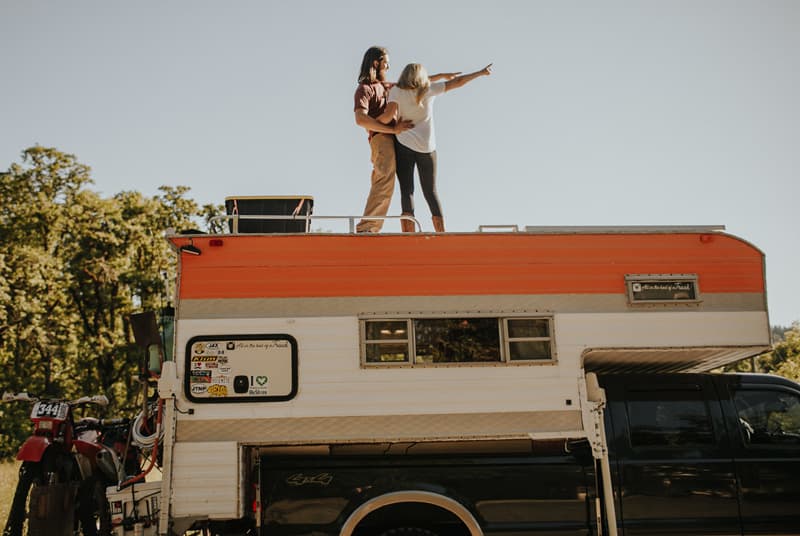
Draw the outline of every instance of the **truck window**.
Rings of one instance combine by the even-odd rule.
[[[699,388],[695,389],[680,389],[658,390],[648,392],[629,392],[629,399],[627,403],[630,432],[631,447],[676,447],[710,445],[714,443],[714,434],[710,412]]]
[[[768,389],[747,389],[734,391],[734,401],[738,414],[741,433],[746,446],[754,445],[777,445],[786,444],[795,445],[800,444],[800,398],[795,394],[787,391]]]

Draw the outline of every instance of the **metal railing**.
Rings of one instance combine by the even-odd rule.
[[[347,220],[350,235],[356,233],[356,222],[363,220],[369,221],[374,220],[399,220],[412,221],[417,231],[421,232],[422,228],[420,222],[414,217],[405,215],[395,216],[339,216],[335,215],[331,216],[303,215],[221,215],[210,218],[209,223],[213,225],[218,224],[224,228],[226,221],[231,233],[236,234],[241,234],[239,231],[239,222],[243,220],[248,221],[293,221],[300,222],[305,221],[305,231],[296,231],[308,233],[312,232],[311,225],[312,221],[316,222],[322,220]]]
[[[712,233],[725,231],[725,225],[678,225],[672,226],[644,225],[596,226],[526,226],[522,229],[516,224],[504,225],[480,225],[477,231],[483,233],[500,232],[542,234],[596,234],[681,233]],[[255,221],[266,222],[273,221],[305,222],[304,229],[293,231],[299,233],[312,233],[311,223],[324,220],[348,221],[348,233],[355,234],[357,221],[381,220],[385,221],[390,220],[409,221],[413,222],[417,232],[422,232],[422,227],[420,223],[415,217],[406,215],[386,216],[332,215],[328,216],[308,215],[266,215],[222,215],[213,217],[208,221],[214,227],[224,229],[227,222],[229,231],[233,234],[273,234],[268,232],[260,233],[256,232],[240,233],[239,228],[240,221]]]
[[[509,224],[507,225],[480,225],[478,229],[479,232],[519,232],[519,226],[515,224]]]

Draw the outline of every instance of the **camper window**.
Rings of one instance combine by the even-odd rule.
[[[510,360],[514,361],[529,360],[551,360],[552,353],[550,335],[550,320],[546,318],[514,318],[505,320],[507,339],[507,354]]]
[[[362,362],[366,365],[395,365],[410,366],[523,362],[551,362],[554,358],[552,339],[552,322],[551,318],[491,317],[463,316],[465,317],[366,319],[361,321],[362,343]]]
[[[501,360],[500,347],[500,335],[496,318],[457,318],[435,319],[414,319],[415,352],[414,361],[419,364],[497,362]]]
[[[381,320],[364,322],[365,362],[370,363],[390,363],[397,362],[404,363],[409,361],[410,350],[409,339],[409,320]]]

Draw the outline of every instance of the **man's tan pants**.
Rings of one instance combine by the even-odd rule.
[[[395,171],[396,167],[394,141],[394,135],[379,133],[374,135],[370,141],[371,153],[371,159],[373,166],[370,190],[364,211],[364,217],[373,216],[387,216],[395,186]],[[384,224],[382,219],[372,220],[362,219],[356,227],[356,232],[379,232]]]

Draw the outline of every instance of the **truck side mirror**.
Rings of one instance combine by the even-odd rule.
[[[136,344],[147,352],[147,368],[151,373],[160,374],[164,353],[163,343],[161,337],[156,321],[155,314],[151,311],[129,315]]]

